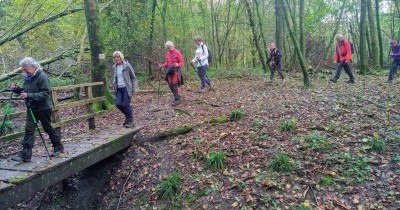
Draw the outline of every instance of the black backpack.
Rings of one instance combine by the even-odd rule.
[[[210,67],[212,63],[212,55],[210,50],[208,46],[207,45],[208,55],[208,61]],[[202,46],[203,54],[204,52],[204,44],[200,45]]]
[[[349,41],[349,42],[351,49],[351,53],[354,54],[355,53],[355,49],[353,44]]]

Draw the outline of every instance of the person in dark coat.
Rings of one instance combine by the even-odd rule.
[[[281,69],[282,65],[281,66],[282,55],[280,51],[277,47],[275,43],[271,43],[269,47],[270,53],[269,51],[269,56],[266,63],[271,66],[270,67],[271,71],[270,76],[270,81],[273,82],[275,71],[277,70],[280,75],[282,80],[282,85],[285,81],[285,79],[283,73]]]
[[[393,60],[392,63],[391,68],[389,74],[388,81],[386,82],[391,83],[392,83],[396,75],[397,69],[399,68],[400,64],[400,45],[398,44],[396,39],[392,39],[390,42],[391,51],[390,54]]]
[[[61,142],[61,134],[52,127],[51,122],[51,115],[53,106],[53,102],[51,96],[51,89],[50,82],[47,76],[43,71],[39,63],[31,57],[25,57],[20,61],[20,65],[25,76],[23,87],[19,87],[17,84],[13,84],[11,88],[24,99],[27,106],[25,133],[24,137],[21,143],[23,148],[18,154],[10,159],[20,162],[31,162],[32,150],[34,146],[34,141],[35,139],[34,134],[36,126],[30,112],[31,110],[37,122],[40,122],[45,132],[49,135],[53,148],[52,156],[58,156],[62,153],[64,153],[64,148]]]

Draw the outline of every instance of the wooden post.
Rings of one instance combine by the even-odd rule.
[[[52,122],[53,124],[59,122],[60,120],[59,114],[59,110],[57,109],[58,103],[57,94],[57,90],[52,90],[51,93],[52,95],[52,99],[54,107],[52,111]],[[56,132],[60,134],[61,136],[61,126],[54,128]]]
[[[93,97],[92,86],[85,86],[85,90],[86,100],[94,98]],[[89,125],[89,129],[95,129],[95,122],[94,117],[90,118],[88,120]],[[90,115],[90,113],[94,113],[93,110],[92,105],[93,107],[93,103],[89,103],[85,106],[87,106],[87,111]]]

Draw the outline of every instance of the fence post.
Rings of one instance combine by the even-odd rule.
[[[92,86],[85,86],[85,90],[86,100],[88,99],[92,99],[93,97]],[[89,129],[95,129],[95,122],[94,117],[90,118],[88,120],[89,125]],[[87,106],[87,110],[88,114],[94,113],[92,106],[93,106],[93,103],[90,103],[85,106]]]
[[[57,94],[57,90],[51,90],[51,94],[54,107],[52,111],[52,123],[54,124],[59,122],[60,120],[59,114],[59,110],[57,109],[58,103]],[[60,134],[61,136],[61,126],[59,126],[54,128],[56,132]]]

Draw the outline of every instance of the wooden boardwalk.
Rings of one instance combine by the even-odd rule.
[[[62,157],[49,160],[44,150],[38,154],[34,152],[31,163],[20,163],[6,159],[0,159],[0,209],[5,209],[22,201],[34,195],[36,192],[53,185],[78,172],[130,146],[135,134],[141,130],[141,127],[129,129],[123,128],[121,126],[105,130],[92,134],[85,134],[76,136],[72,142],[63,142],[66,152]],[[42,146],[41,142],[37,147]]]

